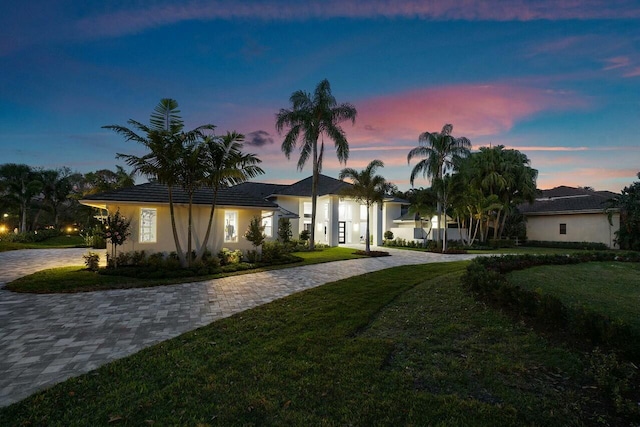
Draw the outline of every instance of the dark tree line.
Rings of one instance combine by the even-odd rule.
[[[93,224],[93,209],[77,202],[84,196],[131,186],[135,184],[132,174],[117,165],[115,171],[104,169],[84,174],[72,172],[70,168],[46,169],[22,164],[9,163],[0,165],[0,221],[9,230],[17,229],[20,233],[53,227],[59,229],[71,224],[88,227]]]

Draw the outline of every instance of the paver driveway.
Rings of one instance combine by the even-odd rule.
[[[340,279],[400,265],[470,259],[474,255],[443,255],[391,249],[392,257],[359,259],[248,274],[201,282],[148,288],[51,295],[18,294],[0,288],[0,407],[23,399],[38,390],[91,370],[101,365],[214,321],[294,293]],[[14,251],[0,253],[0,284],[41,269],[62,265],[83,265],[82,255],[87,250],[69,249],[43,250]]]

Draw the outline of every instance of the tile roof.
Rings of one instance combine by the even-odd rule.
[[[564,186],[560,186],[547,190],[542,190],[540,196],[536,198],[535,202],[531,204],[525,203],[518,206],[519,211],[525,215],[563,213],[573,213],[602,212],[607,206],[607,201],[615,196],[616,193],[605,191],[597,191],[581,188],[576,188]]]
[[[343,181],[320,174],[318,182],[318,196],[330,195],[340,195],[342,189],[353,186],[351,184]],[[300,196],[311,197],[312,187],[312,177],[309,177],[288,186],[273,194],[276,195],[281,195]]]
[[[84,197],[82,201],[117,202],[168,203],[168,190],[167,186],[155,182],[151,182],[110,192],[96,194]],[[274,203],[243,190],[237,186],[234,187],[221,189],[218,194],[217,205],[224,206],[249,207],[278,208],[278,206]],[[210,205],[213,199],[213,191],[209,188],[204,188],[196,191],[193,199],[193,203],[199,205],[203,204]],[[180,187],[173,187],[173,194],[174,203],[183,204],[188,204],[188,196]]]

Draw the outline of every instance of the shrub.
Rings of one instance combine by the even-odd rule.
[[[273,242],[264,242],[262,249],[262,261],[265,263],[271,263],[280,260],[287,252],[286,247],[281,243],[277,241]]]
[[[606,244],[598,242],[567,242],[545,241],[538,241],[530,240],[523,244],[524,246],[552,248],[567,249],[590,250],[594,250],[598,251],[605,250],[609,250],[609,248]]]
[[[302,231],[301,231],[299,236],[300,238],[303,242],[307,242],[310,238],[310,231],[308,230],[304,230]]]
[[[640,356],[640,331],[635,330],[619,321],[580,306],[567,306],[554,296],[526,290],[512,285],[504,275],[509,272],[541,265],[560,265],[594,261],[624,261],[640,262],[640,254],[630,253],[617,254],[610,251],[570,255],[516,255],[496,257],[480,257],[473,260],[462,277],[462,282],[465,287],[480,299],[496,304],[519,316],[530,316],[540,323],[554,326],[556,332],[564,331],[584,342],[593,345],[601,345],[620,350],[631,358]]]
[[[384,233],[384,236],[383,236],[385,240],[392,240],[394,239],[394,235],[392,231],[388,230]]]
[[[85,264],[88,270],[90,270],[96,272],[99,270],[99,258],[100,260],[99,254],[92,252],[87,253],[89,254],[82,255],[85,260]]]
[[[261,217],[257,216],[251,217],[250,223],[246,231],[243,236],[246,239],[256,248],[263,244],[266,237],[264,233],[264,227],[261,222]]]
[[[291,223],[289,218],[279,218],[278,223],[278,228],[277,235],[279,241],[286,244],[290,242],[292,236],[292,232]]]
[[[239,250],[235,250],[233,251],[227,248],[222,248],[220,252],[218,253],[218,257],[220,261],[220,265],[224,266],[231,264],[236,264],[240,262],[242,258],[242,252]]]
[[[489,239],[488,242],[489,246],[494,249],[505,248],[512,248],[516,246],[514,240],[510,239]]]

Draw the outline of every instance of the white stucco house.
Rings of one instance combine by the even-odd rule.
[[[252,244],[242,237],[252,217],[261,216],[268,240],[277,239],[277,225],[280,217],[289,218],[292,224],[293,238],[298,238],[301,231],[311,227],[311,177],[289,185],[248,182],[221,190],[218,195],[211,235],[207,246],[213,253],[223,248],[246,250],[252,249]],[[121,251],[169,252],[175,250],[170,220],[168,190],[166,186],[156,183],[147,183],[111,192],[88,196],[81,200],[82,204],[102,209],[114,214],[118,209],[122,215],[131,220],[131,236],[122,247]],[[366,236],[366,206],[342,194],[342,190],[352,184],[323,175],[319,175],[315,235],[316,242],[333,246],[363,243]],[[389,197],[382,204],[370,208],[370,234],[374,245],[382,245],[384,231],[397,228],[394,221],[406,213],[408,201]],[[201,242],[196,240],[204,237],[213,196],[211,189],[201,189],[196,192],[193,202],[193,224],[195,245],[199,246]],[[183,248],[186,244],[188,203],[187,195],[178,188],[173,188],[174,209],[179,237]]]
[[[620,226],[620,216],[618,211],[613,211],[610,224],[606,211],[607,201],[617,195],[608,191],[595,191],[587,189],[560,186],[547,190],[542,190],[540,196],[531,204],[523,204],[518,207],[527,220],[526,230],[528,240],[563,242],[596,242],[603,243],[612,248],[616,247],[614,241],[616,232]]]

